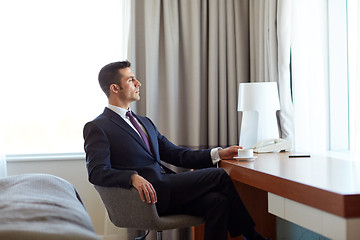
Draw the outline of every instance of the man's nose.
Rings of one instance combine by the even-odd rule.
[[[136,84],[135,82],[135,86],[140,87],[141,85],[140,81],[136,79],[135,78]]]

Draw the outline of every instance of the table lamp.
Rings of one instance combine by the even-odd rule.
[[[280,109],[277,85],[277,82],[254,82],[250,83],[239,83],[238,111],[242,111],[242,117],[240,133],[239,145],[245,148],[252,148],[257,142],[274,138],[279,138],[278,124],[277,122],[276,111]]]

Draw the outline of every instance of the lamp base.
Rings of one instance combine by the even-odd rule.
[[[270,113],[260,113],[257,111],[243,111],[242,114],[242,119],[240,133],[239,145],[245,148],[253,148],[255,144],[259,142],[259,141],[276,138],[279,138],[278,125],[277,123],[276,112]]]
[[[246,112],[242,112],[242,117],[240,133],[239,146],[241,146],[246,149],[247,148],[252,148],[258,141],[258,137],[257,139],[258,133],[258,125],[259,115],[257,111],[244,111]]]

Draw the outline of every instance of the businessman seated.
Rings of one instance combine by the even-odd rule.
[[[175,145],[159,132],[153,122],[147,117],[136,115],[130,108],[130,103],[140,99],[140,83],[131,70],[131,64],[127,61],[111,63],[103,67],[99,73],[99,82],[100,86],[108,98],[108,105],[102,114],[85,125],[83,132],[89,181],[96,185],[108,187],[136,188],[142,201],[156,205],[159,215],[179,213],[201,216],[205,221],[205,227],[204,240],[226,240],[229,232],[232,237],[242,235],[247,239],[265,239],[254,230],[254,223],[246,208],[237,193],[230,178],[224,170],[216,168],[216,163],[223,159],[232,159],[237,153],[239,146],[233,146],[223,149],[219,148],[198,150],[193,150]],[[190,168],[198,170],[179,173],[174,173],[163,165],[161,161],[180,167]]]

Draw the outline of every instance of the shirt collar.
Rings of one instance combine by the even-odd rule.
[[[128,110],[120,107],[109,104],[108,103],[108,108],[110,109],[121,116],[122,118],[126,118],[126,113],[127,111],[131,111],[131,110],[130,106]]]

